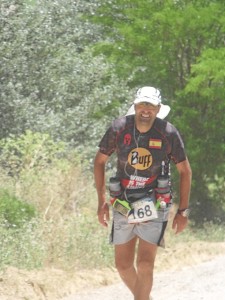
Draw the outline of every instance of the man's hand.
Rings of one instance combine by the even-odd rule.
[[[105,202],[104,201],[103,205],[99,205],[97,213],[99,222],[102,226],[106,227],[108,226],[108,222],[110,218],[109,217],[109,207],[107,203]]]
[[[186,227],[188,223],[188,219],[187,217],[183,217],[183,216],[177,213],[174,218],[172,226],[172,229],[175,230],[176,235],[177,234],[182,232]]]

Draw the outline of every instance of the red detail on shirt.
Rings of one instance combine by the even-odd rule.
[[[131,133],[130,135],[129,133],[125,135],[124,138],[124,145],[130,145],[131,143]]]

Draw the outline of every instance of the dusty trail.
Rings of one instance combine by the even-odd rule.
[[[155,274],[154,283],[152,294],[154,300],[215,300],[213,299],[225,300],[225,256],[219,256],[211,261],[195,265],[195,266],[184,268],[178,271],[169,271]],[[64,298],[63,300],[133,300],[132,296],[125,286],[121,283],[93,290],[85,291],[78,294]]]

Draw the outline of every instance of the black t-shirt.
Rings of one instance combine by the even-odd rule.
[[[99,144],[100,152],[109,156],[116,151],[117,157],[117,176],[120,180],[122,186],[127,192],[146,190],[152,187],[156,187],[156,179],[161,173],[162,160],[167,164],[171,159],[175,164],[186,160],[186,157],[183,142],[177,129],[167,121],[156,118],[156,119],[151,129],[145,133],[141,133],[135,128],[134,115],[119,118],[113,121],[111,126],[106,132]]]

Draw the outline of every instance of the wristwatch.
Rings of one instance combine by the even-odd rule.
[[[184,209],[179,209],[177,210],[177,214],[179,214],[183,216],[184,217],[188,217],[190,214],[190,209],[188,208]]]

